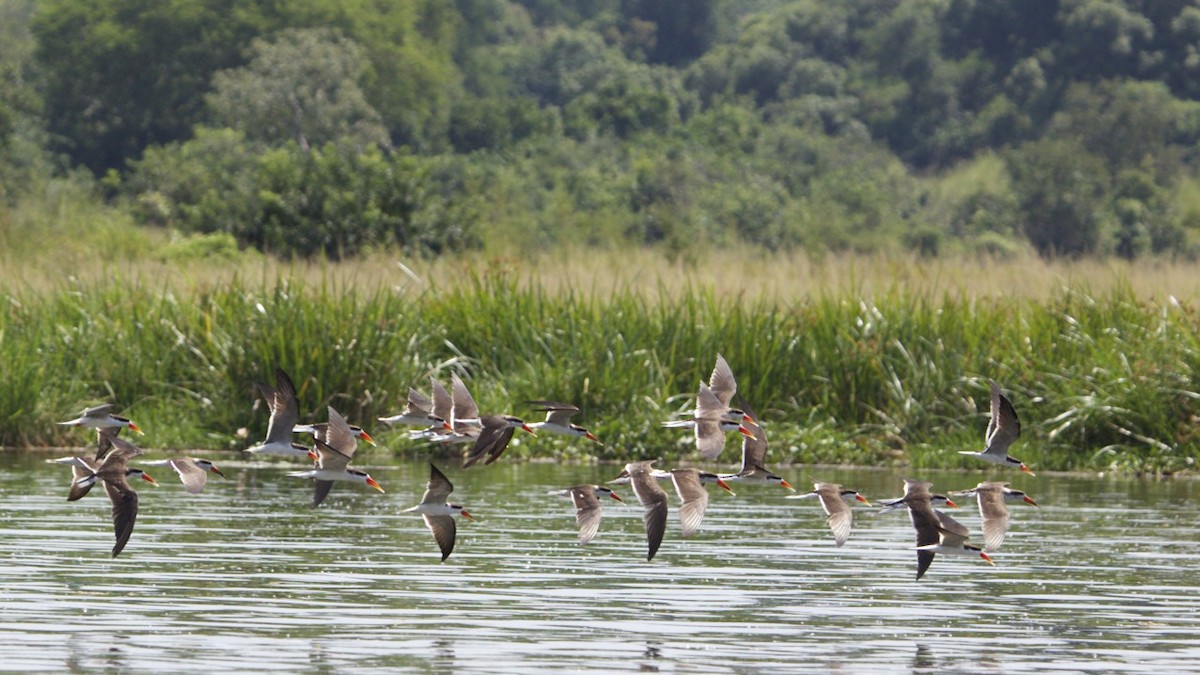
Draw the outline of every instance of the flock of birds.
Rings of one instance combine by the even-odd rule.
[[[731,482],[775,484],[795,493],[791,483],[765,468],[766,432],[740,395],[737,408],[732,407],[737,385],[728,362],[719,354],[709,382],[701,382],[691,417],[663,423],[666,427],[692,429],[698,454],[710,461],[718,458],[726,445],[726,433],[737,431],[742,437],[742,469],[736,474],[717,474],[693,468],[657,469],[654,460],[630,462],[609,484],[629,484],[643,509],[648,561],[655,557],[667,530],[668,494],[658,482],[670,480],[681,502],[678,512],[684,538],[700,527],[709,499],[706,484],[713,483],[732,494]],[[546,419],[532,424],[508,414],[482,415],[462,379],[453,374],[450,391],[432,377],[432,399],[411,388],[404,412],[379,420],[387,424],[421,427],[409,436],[443,444],[464,443],[463,468],[496,462],[517,430],[565,434],[600,443],[594,434],[570,420],[580,410],[573,405],[549,401],[529,401]],[[275,456],[313,460],[312,468],[287,474],[313,480],[313,506],[320,505],[336,482],[358,482],[382,492],[382,486],[366,472],[350,467],[359,440],[375,445],[370,433],[350,424],[331,406],[325,423],[301,424],[296,389],[286,371],[275,369],[275,386],[256,383],[271,412],[265,441],[245,450],[253,456]],[[994,564],[989,554],[999,549],[1009,528],[1008,503],[1037,503],[1007,483],[987,482],[950,495],[976,498],[982,522],[983,548],[969,543],[967,528],[934,506],[958,507],[950,497],[933,493],[929,482],[906,479],[903,497],[877,502],[884,512],[906,508],[916,533],[917,580],[923,576],[938,553],[972,556]],[[147,472],[128,463],[143,450],[118,436],[122,428],[142,433],[130,419],[115,414],[112,403],[86,409],[76,418],[59,424],[97,429],[98,441],[95,457],[78,456],[47,460],[73,468],[68,501],[80,500],[97,482],[102,483],[111,502],[115,539],[112,556],[120,554],[131,536],[138,511],[138,497],[128,481],[132,478],[158,484]],[[473,519],[464,506],[447,502],[454,486],[433,463],[422,501],[403,512],[420,513],[446,561],[456,544],[456,516]],[[1023,462],[1008,454],[1008,449],[1020,436],[1020,423],[1015,410],[996,382],[991,382],[991,414],[983,451],[961,453],[1034,475]],[[837,547],[846,544],[852,528],[854,501],[871,504],[860,492],[832,483],[814,482],[812,491],[788,497],[819,499]],[[624,501],[610,486],[585,484],[552,492],[573,499],[580,545],[588,543],[597,533],[602,519],[601,498]],[[225,475],[209,460],[182,457],[142,462],[142,466],[169,466],[177,473],[188,492],[197,493],[204,489],[208,473]],[[312,434],[312,444],[295,442],[296,433]]]

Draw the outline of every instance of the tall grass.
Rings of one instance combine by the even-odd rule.
[[[183,285],[112,276],[99,281],[63,281],[50,287],[9,287],[0,310],[0,445],[82,444],[82,433],[53,423],[95,401],[117,401],[147,431],[146,446],[244,447],[234,431],[245,426],[253,438],[264,432],[267,414],[255,401],[252,384],[281,365],[297,380],[303,416],[321,420],[327,403],[380,433],[372,418],[399,410],[410,384],[426,390],[429,375],[463,374],[484,411],[534,415],[522,401],[549,398],[579,403],[588,426],[608,444],[602,449],[556,438],[525,438],[513,455],[675,458],[688,451],[687,436],[658,423],[689,408],[698,382],[707,377],[718,351],[731,362],[747,400],[768,423],[773,461],[906,462],[919,466],[974,466],[956,450],[979,449],[987,419],[988,377],[1008,390],[1024,422],[1024,436],[1012,451],[1036,469],[1115,468],[1140,471],[1186,471],[1198,455],[1200,320],[1191,304],[1147,299],[1125,284],[1095,294],[1080,286],[1049,292],[1044,298],[979,296],[956,291],[827,289],[800,295],[729,293],[710,285],[631,284],[614,290],[540,284],[497,264],[479,275],[460,268],[453,284],[362,283],[331,272],[313,282],[282,275]],[[426,453],[427,447],[384,432],[389,448]]]

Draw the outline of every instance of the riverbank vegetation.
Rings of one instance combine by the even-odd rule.
[[[866,272],[860,289],[784,282],[774,294],[715,287],[698,275],[690,288],[659,281],[650,267],[613,273],[620,286],[600,290],[549,277],[532,261],[490,260],[452,270],[380,262],[372,279],[358,266],[329,264],[288,269],[242,264],[221,273],[185,265],[164,276],[114,264],[102,278],[71,279],[36,288],[7,277],[0,323],[0,442],[7,445],[84,443],[80,432],[53,424],[87,404],[115,400],[147,431],[148,446],[237,448],[265,430],[267,412],[254,404],[253,380],[269,381],[271,368],[282,366],[296,377],[305,418],[319,419],[327,403],[367,426],[395,451],[419,454],[439,451],[370,421],[401,409],[409,385],[427,391],[429,376],[464,375],[484,410],[535,416],[522,401],[545,398],[577,402],[605,448],[554,438],[524,438],[513,456],[594,457],[688,456],[688,435],[658,425],[690,408],[697,382],[706,377],[718,351],[732,363],[746,398],[767,423],[774,462],[906,463],[919,466],[972,466],[956,449],[978,449],[987,421],[987,378],[1000,381],[1021,414],[1025,433],[1013,452],[1037,469],[1189,470],[1198,454],[1200,323],[1194,302],[1167,295],[1139,295],[1131,282],[1118,280],[1097,293],[1079,278],[1028,294],[976,293],[957,282],[886,284],[887,271]],[[1022,272],[992,263],[981,270],[1015,278]],[[957,272],[959,280],[973,277],[975,266]],[[734,260],[751,270],[758,258]]]

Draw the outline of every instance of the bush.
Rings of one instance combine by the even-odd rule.
[[[379,148],[331,143],[307,152],[292,143],[255,155],[237,131],[199,129],[195,140],[148,151],[142,160],[133,164],[133,173],[125,187],[136,200],[142,222],[175,226],[186,232],[228,233],[240,244],[282,256],[327,256],[335,259],[374,246],[397,246],[418,252],[438,252],[478,245],[476,200],[468,186],[472,174],[464,161],[385,155]]]

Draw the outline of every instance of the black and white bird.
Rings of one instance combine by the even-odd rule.
[[[357,447],[356,438],[347,422],[334,408],[328,407],[329,424],[326,435],[327,441],[315,439],[315,451],[318,456],[317,463],[313,469],[287,474],[292,477],[313,478],[314,482],[313,507],[318,506],[327,496],[334,482],[339,481],[357,482],[371,487],[383,493],[381,485],[366,472],[348,467]]]
[[[1024,462],[1010,455],[1007,450],[1020,437],[1021,427],[1016,411],[1009,399],[1003,395],[997,382],[989,381],[990,389],[990,419],[985,435],[985,449],[979,452],[967,451],[959,451],[959,453],[977,458],[987,462],[1012,467],[1030,475],[1034,475]]]
[[[443,562],[448,558],[454,549],[456,538],[456,523],[453,516],[457,515],[474,520],[462,505],[447,503],[448,499],[453,490],[453,485],[435,465],[430,464],[431,475],[421,501],[418,505],[405,509],[404,512],[420,513],[423,517],[425,524],[431,532],[439,547]]]
[[[1006,503],[1025,503],[1038,507],[1037,503],[1022,491],[1011,489],[1007,483],[993,482],[981,482],[973,489],[951,493],[957,496],[976,497],[982,522],[982,528],[985,551],[992,552],[998,550],[1006,537],[1009,528],[1010,516]]]
[[[843,488],[840,484],[813,482],[814,489],[807,493],[788,496],[789,499],[817,498],[827,516],[827,523],[833,533],[836,547],[840,547],[846,543],[851,532],[853,515],[850,502],[856,500],[869,505],[869,500],[856,491]]]
[[[742,459],[741,470],[735,474],[724,474],[720,477],[727,482],[742,482],[776,484],[786,489],[794,492],[795,488],[786,480],[765,468],[765,459],[768,448],[768,443],[766,434],[762,427],[754,420],[744,421],[740,423],[751,433],[742,437]],[[743,409],[747,410],[747,415],[753,417],[744,401],[740,401]]]
[[[293,429],[299,421],[299,410],[295,387],[289,375],[282,368],[275,368],[275,388],[259,381],[254,384],[268,405],[270,416],[266,437],[263,442],[245,450],[253,455],[315,458],[315,453],[307,446],[293,441]]]
[[[97,406],[86,408],[74,419],[57,423],[63,425],[97,429],[128,428],[132,431],[140,434],[143,433],[140,428],[129,419],[112,413],[117,407],[113,404],[103,404]]]
[[[194,494],[200,493],[206,485],[208,472],[219,475],[223,478],[228,478],[211,460],[181,457],[168,459],[140,462],[145,466],[161,466],[171,468],[179,477],[187,492]]]
[[[905,479],[905,495],[900,501],[908,510],[911,522],[916,532],[917,571],[916,576],[918,580],[924,575],[938,552],[962,555],[975,555],[992,564],[990,557],[981,549],[965,543],[968,536],[967,529],[949,516],[934,509],[932,503],[931,483],[909,479]]]
[[[113,435],[109,440],[113,448],[94,467],[85,461],[86,470],[73,463],[73,471],[77,478],[73,481],[71,500],[80,498],[97,482],[102,482],[108,497],[112,504],[112,519],[114,528],[115,542],[111,553],[114,558],[124,549],[133,531],[139,508],[138,494],[128,485],[127,478],[131,473],[127,463],[131,458],[141,454],[142,450],[134,445]],[[148,474],[134,470],[136,474],[149,482],[157,484]]]
[[[580,412],[578,407],[570,404],[541,400],[537,401],[528,401],[530,405],[536,406],[535,410],[546,413],[545,421],[528,424],[533,430],[586,438],[598,444],[602,444],[596,436],[587,429],[570,421],[572,417]]]
[[[744,422],[755,422],[753,418],[743,410],[730,408],[730,403],[736,392],[736,382],[728,362],[718,353],[717,361],[708,383],[700,382],[695,409],[690,419],[668,421],[662,425],[669,428],[693,428],[696,446],[701,455],[708,460],[716,459],[724,449],[726,431],[737,431],[745,436],[752,436],[751,432],[744,426]]]
[[[601,497],[607,497],[623,503],[621,497],[611,489],[600,485],[577,485],[562,490],[554,491],[550,494],[571,497],[576,510],[576,523],[579,530],[578,540],[581,545],[586,544],[596,535],[602,518]]]

